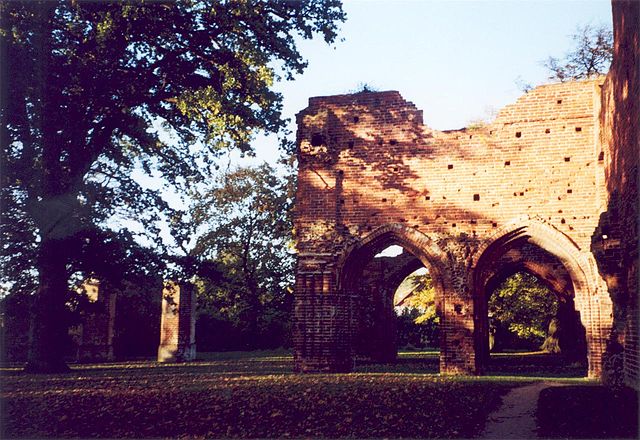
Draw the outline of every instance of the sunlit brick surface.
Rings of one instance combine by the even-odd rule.
[[[195,289],[193,285],[186,283],[165,282],[163,293],[161,321],[160,344],[158,350],[158,362],[177,362],[193,360],[196,356],[195,333],[196,304]]]
[[[640,3],[636,1],[614,1],[613,6],[614,34],[614,59],[602,92],[602,110],[600,114],[601,129],[600,138],[603,150],[602,157],[605,167],[605,178],[606,190],[603,195],[602,203],[607,207],[602,216],[598,231],[600,236],[607,235],[607,240],[594,240],[593,249],[598,258],[598,268],[607,281],[612,295],[615,299],[614,314],[616,318],[615,338],[624,348],[624,369],[626,383],[640,389],[640,362],[638,332],[638,319],[640,312],[638,305],[638,184],[638,164],[640,153],[638,133],[640,113],[638,108],[640,104],[640,39],[639,35]]]
[[[297,115],[299,167],[295,222],[299,258],[296,283],[296,323],[294,331],[296,366],[299,371],[348,370],[353,362],[354,316],[364,290],[358,284],[364,267],[376,253],[391,244],[399,244],[420,259],[434,277],[441,316],[441,373],[464,374],[482,372],[482,348],[486,323],[482,305],[498,266],[518,252],[517,267],[554,277],[559,292],[572,297],[586,333],[590,376],[599,377],[612,326],[613,308],[609,291],[591,250],[592,242],[603,235],[597,230],[607,199],[606,153],[601,146],[600,113],[602,78],[537,87],[501,111],[493,124],[445,132],[432,130],[423,125],[422,112],[395,91],[310,98],[309,107]]]

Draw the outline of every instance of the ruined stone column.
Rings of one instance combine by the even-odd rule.
[[[393,300],[395,289],[386,287],[381,294],[380,303],[382,310],[380,311],[379,340],[380,344],[376,354],[376,361],[385,363],[396,362],[398,350],[397,343],[397,317],[394,309]]]
[[[353,334],[351,296],[337,294],[335,290],[334,275],[321,259],[323,255],[309,256],[301,255],[296,273],[296,278],[293,340],[294,344],[294,358],[295,370],[299,372],[346,372],[353,368],[354,357],[352,344]]]
[[[188,283],[179,283],[166,281],[162,293],[163,297],[162,304],[160,342],[158,350],[158,362],[180,362],[194,360],[196,356],[195,333],[196,299],[194,286]]]
[[[441,338],[440,357],[440,373],[446,375],[474,375],[479,373],[476,358],[474,340],[473,301],[469,298],[465,298],[454,292],[445,292],[442,308],[442,317],[440,325]]]
[[[473,375],[481,373],[478,361],[481,357],[481,353],[476,354],[476,340],[474,316],[474,302],[468,282],[469,249],[468,238],[463,235],[455,238],[443,239],[439,244],[446,256],[446,262],[441,273],[445,277],[439,299],[441,313],[440,332],[440,374],[447,375]]]
[[[113,346],[113,341],[115,317],[116,297],[116,293],[107,288],[105,284],[101,285],[100,281],[96,279],[88,279],[83,283],[83,288],[91,304],[91,308],[83,313],[79,333],[78,361],[110,361],[114,359]]]

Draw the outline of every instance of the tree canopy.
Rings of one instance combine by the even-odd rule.
[[[435,297],[436,293],[431,276],[427,273],[423,273],[424,269],[420,269],[404,279],[396,292],[410,292],[402,302],[402,308],[396,310],[396,313],[401,312],[398,316],[398,340],[400,345],[415,348],[421,348],[426,346],[433,347],[439,347],[439,327],[440,319],[437,310]]]
[[[294,181],[292,172],[282,176],[272,167],[265,163],[259,166],[236,168],[221,174],[207,190],[193,195],[196,202],[193,213],[194,224],[201,232],[192,253],[203,259],[217,262],[218,270],[224,275],[224,279],[214,282],[202,277],[198,283],[198,305],[202,323],[198,343],[201,347],[204,341],[211,341],[211,348],[263,348],[287,344],[286,329],[290,320],[292,294],[294,259],[291,253],[292,235],[291,209],[293,201]],[[225,323],[230,328],[225,333],[226,343],[216,346],[211,340],[216,327]]]
[[[492,334],[495,336],[496,348],[522,343],[526,344],[535,349],[540,347],[548,333],[549,325],[558,312],[558,302],[554,294],[534,276],[524,272],[517,272],[502,282],[489,298],[489,315]]]
[[[608,27],[603,25],[599,26],[586,25],[578,28],[572,36],[575,46],[566,54],[562,60],[551,56],[544,62],[544,66],[550,71],[549,79],[563,81],[574,79],[581,79],[606,74],[613,57],[613,31]]]
[[[184,206],[164,200],[160,189],[143,185],[136,174],[159,178],[179,194],[212,177],[218,154],[234,147],[250,154],[252,136],[259,130],[277,132],[285,125],[281,115],[282,96],[273,90],[274,82],[301,72],[307,65],[296,47],[297,38],[309,38],[319,34],[328,42],[335,41],[338,23],[346,18],[338,0],[264,1],[226,0],[122,2],[56,1],[4,2],[0,4],[0,31],[4,85],[1,113],[2,156],[1,201],[3,208],[1,222],[3,279],[24,290],[38,287],[29,368],[45,371],[65,368],[57,341],[67,329],[55,316],[63,311],[72,273],[76,273],[85,248],[91,253],[105,253],[101,231],[115,229],[114,239],[122,239],[125,255],[137,246],[117,222],[136,221],[140,227],[133,233],[144,236],[157,255],[168,251],[159,234],[159,221],[167,219],[178,246],[187,244],[189,230],[183,221]],[[98,268],[83,266],[82,270],[90,272]]]

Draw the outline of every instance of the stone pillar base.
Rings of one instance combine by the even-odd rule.
[[[192,344],[180,346],[172,345],[160,345],[158,349],[158,362],[182,362],[195,360],[196,356],[196,345]]]
[[[445,376],[477,376],[482,374],[480,369],[477,369],[473,367],[469,367],[465,365],[443,365],[441,362],[440,367],[440,375]]]

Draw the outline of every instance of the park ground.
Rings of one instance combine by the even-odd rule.
[[[196,362],[180,364],[160,364],[146,360],[101,364],[75,364],[69,374],[29,375],[21,372],[18,365],[6,365],[1,368],[1,438],[91,437],[112,438],[285,438],[477,438],[482,436],[488,416],[500,407],[502,398],[515,388],[542,381],[558,385],[541,391],[536,416],[537,433],[546,438],[637,438],[637,394],[630,389],[612,390],[582,378],[583,366],[563,365],[556,357],[534,353],[506,354],[494,357],[489,375],[475,378],[441,377],[437,375],[437,352],[402,352],[397,363],[385,365],[360,363],[351,374],[294,374],[292,355],[284,351],[258,352],[203,353]]]

